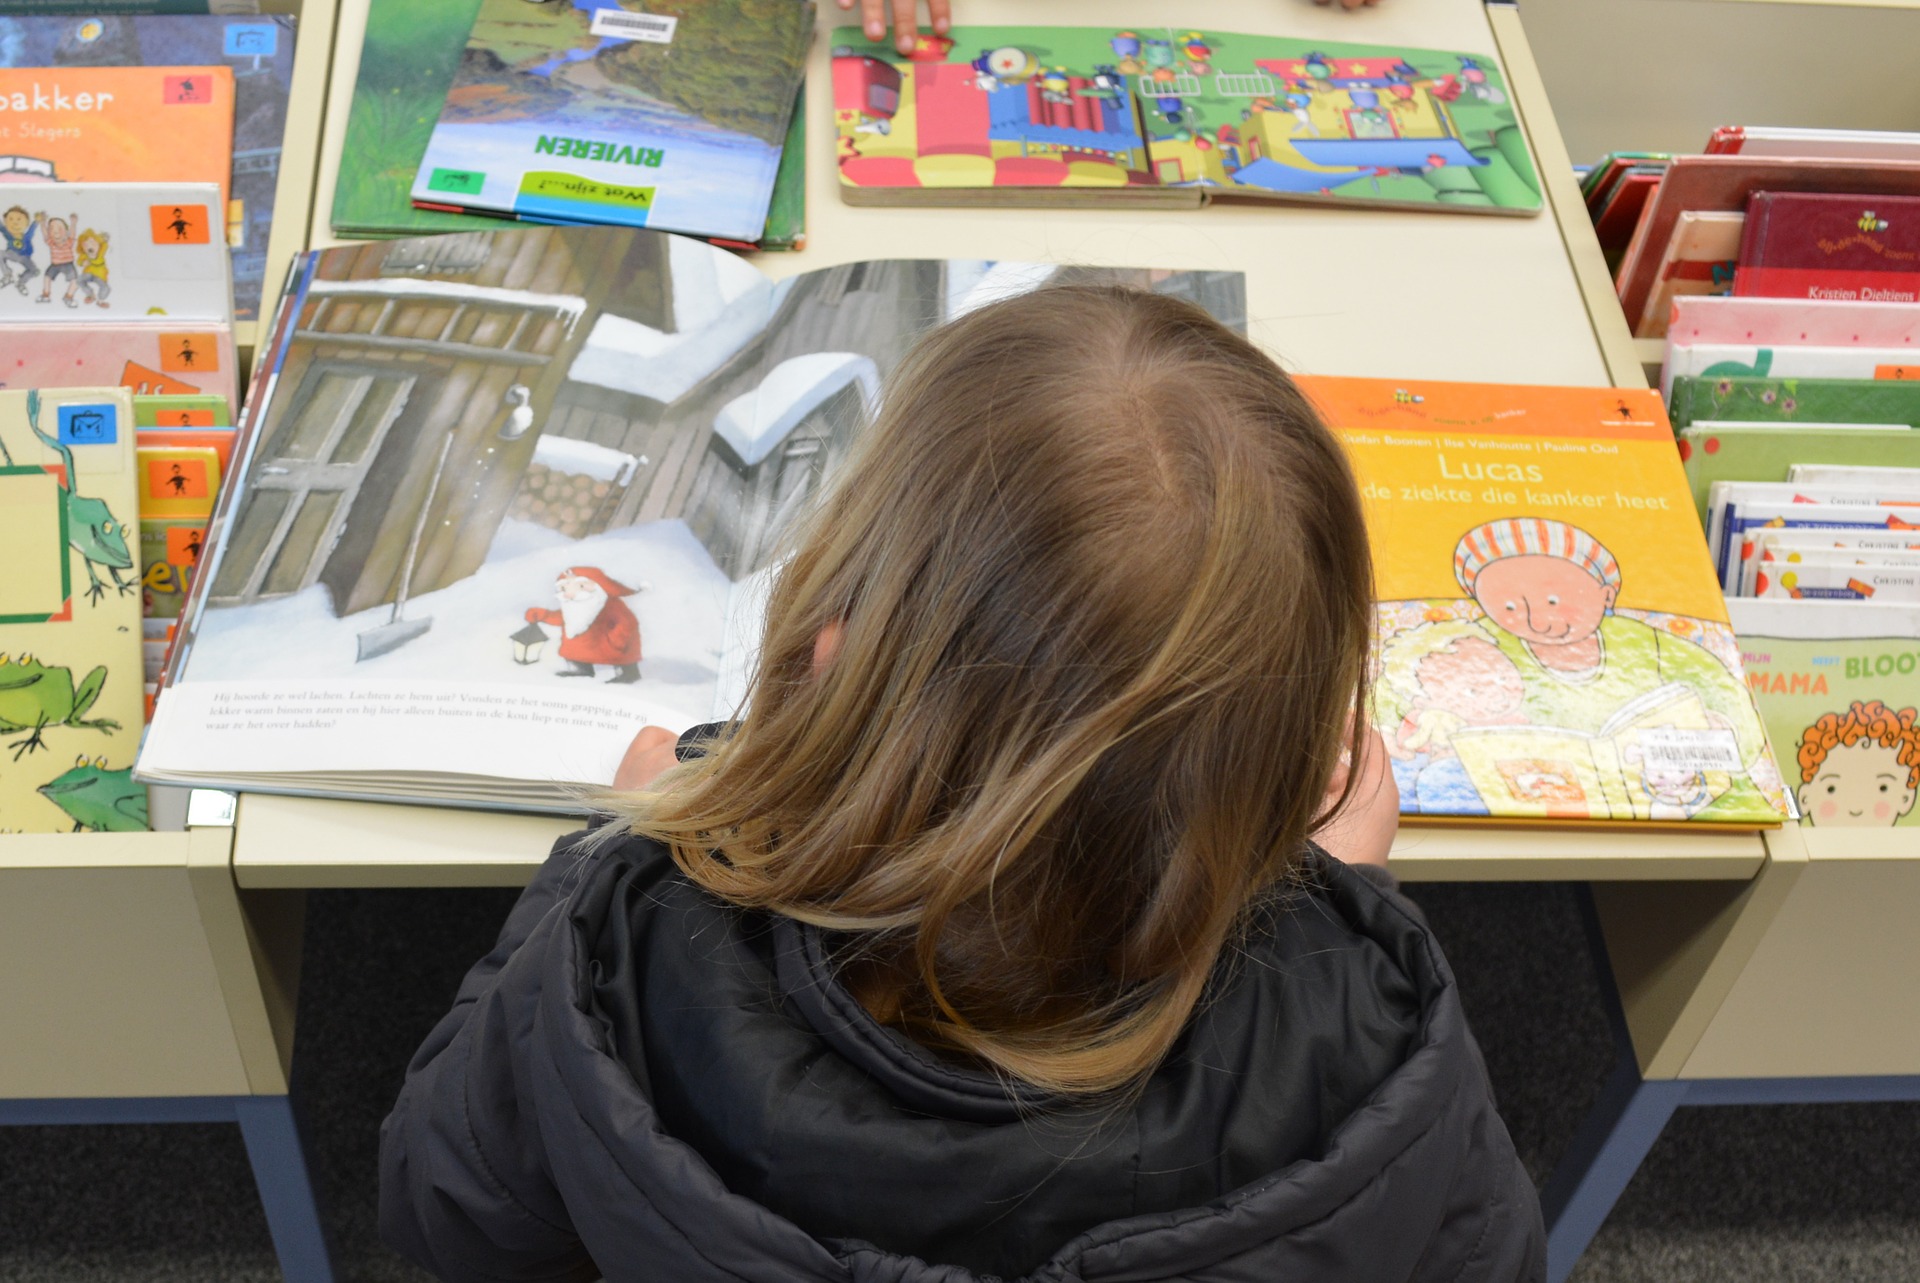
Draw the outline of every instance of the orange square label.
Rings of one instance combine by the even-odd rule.
[[[191,104],[206,104],[212,102],[213,76],[206,74],[164,76],[162,101],[168,105]]]
[[[1881,364],[1876,366],[1874,376],[1875,380],[1911,380],[1920,379],[1920,363],[1912,364]]]
[[[162,371],[177,373],[200,372],[219,372],[219,354],[216,336],[209,333],[163,333],[159,335],[159,366]]]
[[[166,556],[171,565],[192,566],[198,563],[203,546],[205,530],[204,526],[170,526],[166,532]]]
[[[205,499],[211,494],[205,462],[197,459],[155,459],[148,462],[146,493],[156,499]]]
[[[182,409],[176,410],[170,408],[156,413],[156,426],[169,428],[216,427],[214,411],[210,409]]]
[[[205,244],[210,242],[210,223],[207,206],[198,204],[150,206],[150,218],[153,241],[157,244]]]

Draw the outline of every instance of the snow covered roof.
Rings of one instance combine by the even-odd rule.
[[[957,263],[949,265],[948,319],[955,319],[987,304],[1026,293],[1042,286],[1058,269],[1055,264],[1020,262],[993,262],[973,261],[962,267]]]
[[[752,282],[732,278],[728,287],[746,285],[716,309],[692,300],[703,297],[699,281],[675,278],[676,312],[682,328],[672,333],[629,319],[603,313],[595,322],[582,349],[569,370],[568,378],[669,403],[679,398],[732,357],[762,330],[771,316],[771,283],[750,268]],[[688,329],[688,321],[700,322]]]
[[[768,279],[739,256],[686,236],[669,240],[669,265],[671,274],[675,330],[682,332],[694,332],[713,324],[729,304],[746,295],[766,288]]]
[[[484,286],[463,282],[410,278],[385,277],[370,279],[329,280],[317,279],[309,283],[308,292],[313,295],[352,294],[428,297],[460,302],[490,303],[551,310],[566,315],[571,323],[577,321],[586,309],[586,300],[580,296],[540,293],[501,287]]]
[[[544,433],[537,442],[532,458],[533,462],[562,473],[588,476],[595,480],[614,482],[638,462],[635,455],[574,438]]]
[[[776,366],[755,390],[730,400],[716,416],[715,430],[749,466],[760,463],[803,418],[850,383],[858,382],[869,406],[878,398],[879,378],[876,365],[870,358],[856,353],[832,352],[792,357]]]

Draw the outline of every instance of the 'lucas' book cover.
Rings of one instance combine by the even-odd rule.
[[[1852,195],[1800,192],[1758,192],[1750,197],[1734,282],[1735,295],[1910,304],[1920,300],[1920,196]]]
[[[585,0],[543,4],[514,0],[483,0],[411,192],[415,202],[546,222],[622,224],[749,242],[761,237],[811,34],[814,7],[794,0]]]
[[[1685,823],[1756,827],[1779,824],[1788,812],[1660,402],[1651,391],[1491,386],[1313,377],[1299,380],[1348,450],[1360,482],[1375,559],[1379,605],[1373,722],[1385,741],[1406,814],[1434,820]]]
[[[146,792],[129,778],[139,738],[143,707],[139,575],[131,539],[137,514],[134,423],[130,396],[122,389],[88,388],[53,391],[0,391],[0,546],[5,546],[5,572],[0,574],[0,742],[8,751],[0,781],[0,832],[134,831],[147,827]]]
[[[1534,214],[1542,206],[1539,181],[1497,65],[1488,55],[1166,28],[1024,27],[958,27],[945,36],[923,34],[907,56],[848,27],[834,32],[833,91],[842,197],[856,204],[1009,205],[1137,203],[1195,207],[1215,195],[1515,214]]]

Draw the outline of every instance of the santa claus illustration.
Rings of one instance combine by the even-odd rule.
[[[635,615],[620,599],[636,592],[611,578],[595,566],[577,566],[560,570],[554,583],[559,609],[530,608],[524,613],[527,622],[559,626],[563,636],[557,653],[567,664],[560,677],[593,677],[596,665],[607,665],[616,669],[609,683],[631,683],[640,679],[641,636]]]

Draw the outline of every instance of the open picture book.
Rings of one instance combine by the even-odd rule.
[[[607,784],[634,733],[649,723],[676,730],[737,712],[784,531],[839,463],[867,418],[883,379],[923,332],[984,303],[1058,281],[1123,283],[1181,296],[1244,329],[1244,286],[1240,274],[931,259],[848,263],[773,282],[739,258],[698,240],[638,229],[515,227],[325,250],[301,259],[257,371],[241,434],[139,763],[144,780],[428,803],[580,811],[585,790]]]

